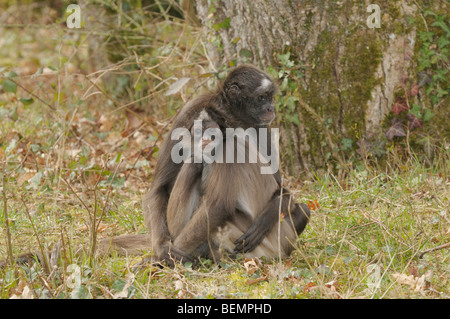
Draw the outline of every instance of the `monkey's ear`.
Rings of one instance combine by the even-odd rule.
[[[238,84],[234,83],[233,84],[232,83],[228,89],[228,95],[233,98],[235,98],[239,96],[241,92],[241,90]]]

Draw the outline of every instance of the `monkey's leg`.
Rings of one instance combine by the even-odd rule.
[[[195,257],[201,257],[194,254],[199,251],[199,247],[206,243],[212,250],[211,254],[214,254],[214,246],[212,235],[219,227],[224,225],[231,215],[234,210],[228,210],[223,207],[221,203],[216,204],[209,207],[203,203],[179,235],[174,241],[174,247],[188,255]]]
[[[154,248],[155,252],[158,256],[163,254],[165,244],[170,241],[170,236],[168,228],[167,229],[166,214],[167,204],[169,197],[164,188],[156,186],[143,196],[143,204],[142,202],[145,223],[150,234],[150,245]]]
[[[159,190],[149,192],[144,198],[143,203],[143,207],[147,226],[150,231],[149,238],[150,236],[150,246],[155,251],[156,257],[151,259],[160,262],[166,261],[169,265],[173,264],[173,260],[182,260],[186,261],[190,260],[189,256],[178,250],[172,246],[170,233],[168,229],[166,215],[168,198],[164,190],[158,189]]]
[[[176,238],[192,217],[193,213],[198,209],[201,192],[201,184],[202,164],[194,163],[184,163],[178,175],[170,196],[167,209],[167,223],[170,234],[172,238]]]

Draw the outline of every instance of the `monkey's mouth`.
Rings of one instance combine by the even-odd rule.
[[[275,112],[268,112],[259,118],[261,124],[262,124],[266,125],[271,123],[275,118]]]

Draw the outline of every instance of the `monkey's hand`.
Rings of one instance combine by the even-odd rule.
[[[234,251],[236,253],[244,253],[249,252],[253,250],[262,242],[265,237],[276,223],[279,214],[275,214],[271,211],[267,211],[258,217],[245,233],[234,242],[235,246]]]

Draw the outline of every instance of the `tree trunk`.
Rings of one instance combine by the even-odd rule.
[[[282,93],[277,106],[279,117],[277,124],[280,128],[281,136],[280,148],[283,161],[291,174],[308,173],[321,168],[327,168],[327,164],[345,165],[347,160],[367,146],[375,147],[374,141],[381,141],[380,136],[384,137],[383,123],[398,95],[404,92],[405,82],[409,77],[416,79],[415,47],[418,26],[423,26],[425,22],[418,9],[416,1],[378,1],[380,10],[380,28],[369,28],[373,11],[367,9],[371,1],[344,0],[340,1],[284,0],[271,1],[265,0],[206,1],[198,0],[196,4],[197,14],[202,23],[207,41],[207,49],[212,69],[218,70],[223,65],[229,66],[244,62],[249,62],[272,72],[279,80]],[[408,18],[416,21],[410,24]]]

